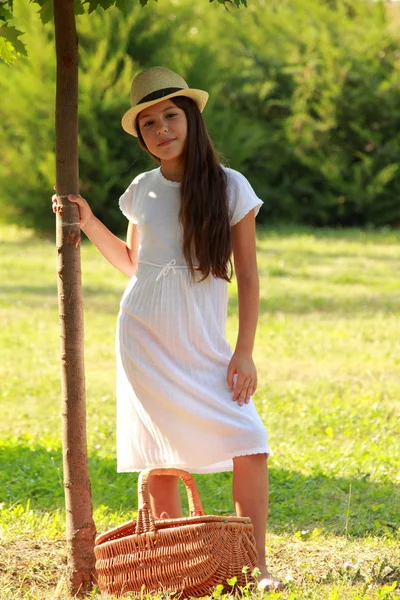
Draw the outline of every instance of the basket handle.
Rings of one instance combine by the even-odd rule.
[[[150,507],[149,487],[149,477],[155,475],[171,475],[179,477],[183,482],[186,488],[189,506],[190,516],[203,516],[204,512],[198,491],[194,480],[191,474],[184,470],[173,468],[155,468],[141,471],[138,480],[138,496],[139,504],[136,529],[136,534],[152,531],[156,531],[155,520]]]

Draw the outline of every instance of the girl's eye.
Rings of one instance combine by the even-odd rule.
[[[153,124],[153,121],[147,121],[149,122],[145,122],[143,126],[143,127],[147,128]]]
[[[167,118],[170,119],[175,117],[176,115],[176,113],[169,113],[168,115],[167,113]]]

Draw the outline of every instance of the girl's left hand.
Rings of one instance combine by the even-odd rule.
[[[257,370],[251,355],[238,352],[234,352],[228,367],[227,374],[227,383],[230,390],[233,391],[232,399],[238,402],[239,406],[249,403],[251,396],[255,393],[257,386]]]

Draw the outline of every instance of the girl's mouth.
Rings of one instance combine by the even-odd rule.
[[[165,140],[164,140],[157,145],[160,146],[164,146],[168,145],[174,141],[175,141],[175,138],[170,138]]]

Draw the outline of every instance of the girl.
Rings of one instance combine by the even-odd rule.
[[[243,175],[219,164],[201,115],[208,98],[207,92],[190,88],[180,76],[163,67],[153,67],[142,72],[132,81],[131,107],[123,116],[122,125],[161,166],[136,177],[119,200],[119,206],[129,222],[126,243],[113,235],[93,214],[86,200],[79,196],[67,196],[79,206],[81,228],[110,263],[131,278],[121,301],[117,327],[117,447],[118,471],[136,471],[153,467],[177,467],[196,474],[233,470],[233,497],[237,515],[251,517],[254,528],[263,588],[277,588],[282,585],[267,571],[265,563],[265,535],[268,503],[267,434],[251,398],[257,388],[257,372],[252,357],[258,315],[259,289],[256,261],[255,216],[262,204]],[[180,497],[176,477],[152,476],[150,489],[153,513],[158,517],[164,512],[173,519],[181,516]],[[239,322],[237,342],[233,354],[226,340],[227,283],[231,278],[231,256],[232,252],[238,286]]]

